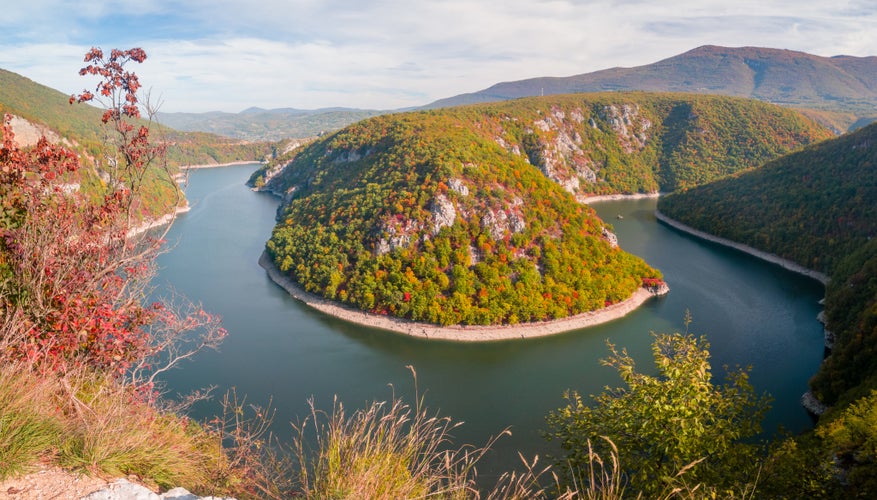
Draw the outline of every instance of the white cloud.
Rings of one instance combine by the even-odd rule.
[[[0,21],[0,66],[66,92],[81,89],[85,84],[77,74],[83,52],[93,43],[105,48],[143,46],[150,58],[138,71],[142,81],[164,97],[164,111],[240,110],[250,106],[308,108],[342,106],[390,109],[424,104],[443,97],[478,90],[499,82],[539,76],[565,76],[612,67],[647,64],[705,44],[786,48],[828,56],[838,54],[869,55],[877,44],[877,14],[870,2],[774,1],[683,0],[660,2],[633,0],[449,0],[440,2],[409,0],[309,0],[244,2],[240,0],[77,2],[36,0],[9,5]],[[23,22],[42,15],[43,23]]]

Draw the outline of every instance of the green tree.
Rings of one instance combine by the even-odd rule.
[[[662,491],[668,478],[686,468],[686,479],[717,487],[734,487],[750,482],[756,471],[755,446],[742,444],[741,440],[755,435],[760,429],[759,422],[770,405],[767,395],[757,396],[748,380],[748,370],[738,369],[729,373],[727,384],[719,386],[713,384],[709,359],[709,345],[705,337],[696,338],[688,334],[656,334],[652,349],[658,374],[653,376],[638,372],[632,359],[623,348],[620,353],[613,344],[608,343],[611,354],[602,364],[616,368],[627,387],[610,389],[595,397],[593,406],[586,405],[577,391],[567,392],[568,405],[549,414],[547,439],[558,441],[565,453],[559,468],[570,472],[566,480],[581,485],[586,484],[590,442],[592,447],[606,442],[600,437],[608,437],[617,445],[620,462],[625,468],[634,491],[642,491],[648,496]],[[598,450],[608,456],[609,450]]]

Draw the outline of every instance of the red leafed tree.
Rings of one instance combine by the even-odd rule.
[[[149,122],[141,117],[140,84],[135,74],[124,69],[127,62],[142,62],[146,56],[142,49],[114,50],[107,59],[99,49],[92,49],[86,56],[81,75],[97,75],[100,79],[95,90],[106,110],[102,118],[108,130],[107,153],[98,166],[104,183],[97,201],[66,183],[82,167],[75,153],[44,138],[28,150],[17,147],[7,115],[3,121],[0,155],[0,360],[28,361],[40,369],[64,372],[78,365],[109,372],[145,388],[151,388],[155,375],[204,348],[216,346],[225,334],[217,317],[188,302],[146,303],[156,258],[161,249],[163,235],[156,237],[134,231],[132,214],[149,168],[163,168],[164,149],[150,141]],[[98,99],[94,93],[85,91],[69,100],[83,102]]]

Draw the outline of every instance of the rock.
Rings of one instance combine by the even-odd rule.
[[[208,496],[209,497],[200,497],[181,487],[174,488],[161,495],[155,493],[143,486],[133,483],[124,479],[119,479],[104,488],[81,498],[81,500],[234,500],[233,498]]]
[[[481,221],[482,228],[488,232],[494,240],[498,240],[504,237],[505,233],[510,229],[509,219],[508,215],[502,210],[494,210],[488,209],[482,218]]]
[[[824,328],[824,344],[826,349],[832,350],[835,344],[836,337],[834,333]]]
[[[522,215],[517,212],[511,212],[509,216],[510,227],[511,233],[519,233],[523,231],[526,227],[526,223]]]
[[[452,178],[448,180],[448,185],[451,190],[458,193],[463,196],[469,196],[469,190],[468,188],[461,179]]]
[[[457,213],[453,203],[443,194],[438,194],[433,202],[430,210],[433,221],[433,225],[432,229],[433,235],[437,235],[443,227],[449,227],[453,225],[456,219]]]
[[[801,396],[801,404],[807,411],[816,416],[820,416],[829,408],[817,398],[811,391],[808,391]]]
[[[81,498],[83,500],[162,500],[162,497],[143,486],[133,483],[124,479],[119,479],[104,488]]]
[[[602,229],[602,235],[605,240],[609,243],[612,248],[618,248],[618,242],[617,237],[614,233],[610,231],[604,226]]]

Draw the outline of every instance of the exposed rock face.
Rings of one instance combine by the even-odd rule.
[[[51,143],[58,143],[60,139],[59,135],[47,127],[35,124],[23,118],[13,115],[10,122],[15,138],[15,142],[21,147],[27,147],[35,145],[39,139],[43,136]]]
[[[430,207],[430,212],[433,220],[432,229],[433,235],[437,235],[443,227],[449,227],[453,225],[456,219],[457,213],[453,203],[443,194],[438,194]]]
[[[507,214],[502,210],[496,210],[488,209],[481,219],[482,228],[488,232],[494,240],[498,240],[502,238],[509,229],[509,219]]]
[[[835,344],[836,339],[835,334],[827,329],[824,329],[824,344],[826,349],[832,350]]]
[[[333,162],[337,164],[338,163],[346,163],[353,162],[357,161],[370,154],[371,154],[371,150],[367,150],[363,152],[361,152],[355,149],[350,149],[346,150],[342,150],[334,159]],[[326,155],[331,155],[334,151],[327,151]]]
[[[452,178],[448,180],[448,185],[451,190],[458,193],[463,196],[469,196],[469,190],[468,188],[461,179]]]
[[[804,408],[809,412],[814,415],[819,416],[823,414],[828,408],[825,404],[820,401],[810,390],[802,395],[801,399],[801,403]]]
[[[645,117],[640,115],[640,107],[636,104],[624,104],[619,106],[613,105],[608,105],[603,107],[600,114],[601,118],[606,121],[621,140],[622,146],[626,153],[630,153],[634,151],[643,149],[649,137],[647,132],[651,127],[651,122]]]
[[[375,249],[375,254],[382,255],[391,252],[397,248],[401,248],[408,247],[412,242],[413,236],[421,230],[422,226],[418,222],[411,220],[403,220],[392,223],[385,223],[381,229],[383,235],[376,244]]]
[[[617,236],[606,227],[604,226],[601,231],[604,239],[609,243],[612,248],[618,248],[618,243]]]

